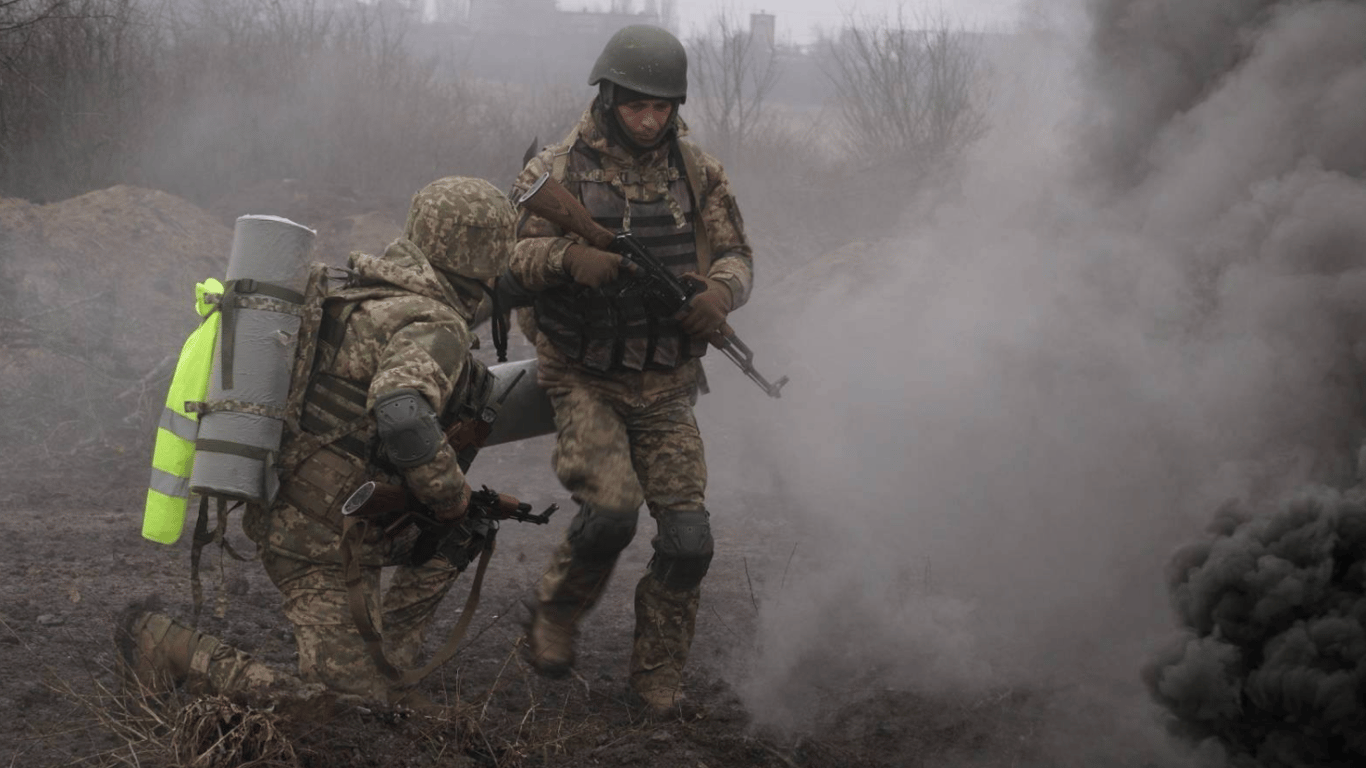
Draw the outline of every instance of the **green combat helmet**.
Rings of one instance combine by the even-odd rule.
[[[506,268],[514,246],[515,211],[509,199],[487,180],[469,177],[446,177],[430,183],[414,196],[405,228],[405,236],[427,254],[432,266],[441,271],[481,281],[496,277]]]
[[[684,46],[676,37],[665,29],[648,25],[633,25],[622,28],[608,41],[592,69],[588,85],[596,85],[605,80],[625,89],[662,99],[685,101],[687,89],[687,56]]]

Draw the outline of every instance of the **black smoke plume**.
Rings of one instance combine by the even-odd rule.
[[[1152,659],[1142,674],[1152,696],[1171,712],[1173,732],[1223,749],[1234,766],[1343,768],[1366,764],[1366,509],[1361,492],[1346,494],[1319,489],[1300,493],[1272,513],[1253,516],[1242,506],[1230,505],[1217,514],[1208,539],[1179,549],[1169,564],[1168,581],[1182,633]]]

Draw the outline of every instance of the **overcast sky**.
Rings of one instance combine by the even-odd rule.
[[[677,0],[679,19],[684,35],[691,35],[694,29],[717,15],[723,8],[744,19],[751,13],[763,11],[776,15],[777,31],[779,38],[802,42],[812,39],[812,30],[817,27],[836,28],[845,17],[851,14],[876,16],[894,14],[900,5],[909,19],[921,14],[941,12],[955,22],[974,27],[1003,27],[1014,23],[1021,0]],[[560,8],[601,8],[610,5],[606,0],[560,0]],[[644,0],[636,0],[636,7],[640,7]]]

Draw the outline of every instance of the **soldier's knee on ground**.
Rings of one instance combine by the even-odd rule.
[[[575,558],[588,562],[611,561],[633,540],[637,527],[638,514],[634,512],[628,514],[608,513],[596,509],[585,503],[569,526],[568,537]]]
[[[714,553],[714,542],[709,523],[709,514],[705,508],[662,511],[658,517],[658,533],[652,541],[655,553],[648,565],[653,576],[670,589],[679,591],[692,589],[698,586],[707,572]]]

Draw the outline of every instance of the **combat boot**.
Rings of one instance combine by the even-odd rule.
[[[616,560],[615,556],[598,559],[588,559],[577,556],[571,542],[566,539],[556,550],[535,592],[525,603],[527,610],[525,655],[527,660],[540,675],[551,678],[562,678],[569,675],[575,660],[575,643],[580,619],[596,605],[612,572]]]
[[[701,589],[677,590],[668,589],[648,571],[638,583],[635,593],[635,630],[629,672],[628,698],[654,719],[686,715],[682,691],[682,670],[686,663],[693,636]]]
[[[192,659],[202,635],[159,612],[143,610],[142,606],[136,604],[125,610],[116,626],[116,644],[119,650],[117,667],[127,691],[157,694],[171,691],[186,681],[190,675]]]
[[[572,616],[553,616],[563,611],[557,611],[552,607],[535,600],[528,600],[526,604],[529,613],[526,625],[526,659],[540,675],[553,679],[560,679],[569,676],[575,661],[575,643],[577,628]]]
[[[670,670],[664,674],[632,674],[628,687],[628,701],[642,710],[646,717],[657,720],[684,716],[688,711],[685,707],[685,699],[681,687],[681,677],[676,670]]]

